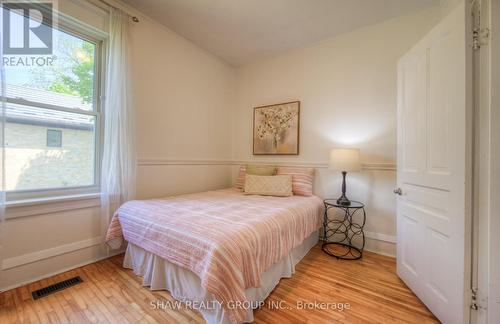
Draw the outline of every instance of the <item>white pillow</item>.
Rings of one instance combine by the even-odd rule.
[[[292,188],[292,175],[261,176],[257,175],[246,174],[245,178],[245,182],[244,193],[250,195],[256,195],[275,196],[284,197],[293,195]]]

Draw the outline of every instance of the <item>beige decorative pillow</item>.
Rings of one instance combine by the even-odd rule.
[[[268,176],[262,176],[256,175],[246,174],[245,180],[244,193],[250,195],[256,195],[275,196],[284,197],[293,195],[292,188],[292,178],[290,175]]]

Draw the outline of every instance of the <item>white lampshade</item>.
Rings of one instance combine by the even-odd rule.
[[[342,148],[344,149],[331,149],[330,155],[329,168],[334,170],[345,171],[360,171],[361,169],[360,157],[360,153],[359,149],[348,149]]]

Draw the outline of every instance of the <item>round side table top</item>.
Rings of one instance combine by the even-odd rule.
[[[351,200],[351,204],[349,205],[342,205],[337,203],[337,199],[325,199],[324,202],[325,204],[333,207],[344,208],[363,208],[364,206],[364,204],[360,202]]]

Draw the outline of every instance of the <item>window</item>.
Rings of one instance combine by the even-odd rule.
[[[54,43],[52,64],[11,64],[23,59],[23,55],[17,55],[15,60],[10,59],[16,55],[6,55],[8,60],[4,60],[6,75],[6,102],[5,147],[6,186],[8,199],[18,199],[89,191],[97,191],[99,180],[99,159],[100,147],[99,143],[100,117],[99,101],[103,39],[91,33],[85,35],[85,29],[73,22],[64,24],[60,20],[58,29],[54,29]]]
[[[60,130],[54,130],[48,129],[47,132],[47,147],[62,147],[62,131]]]

